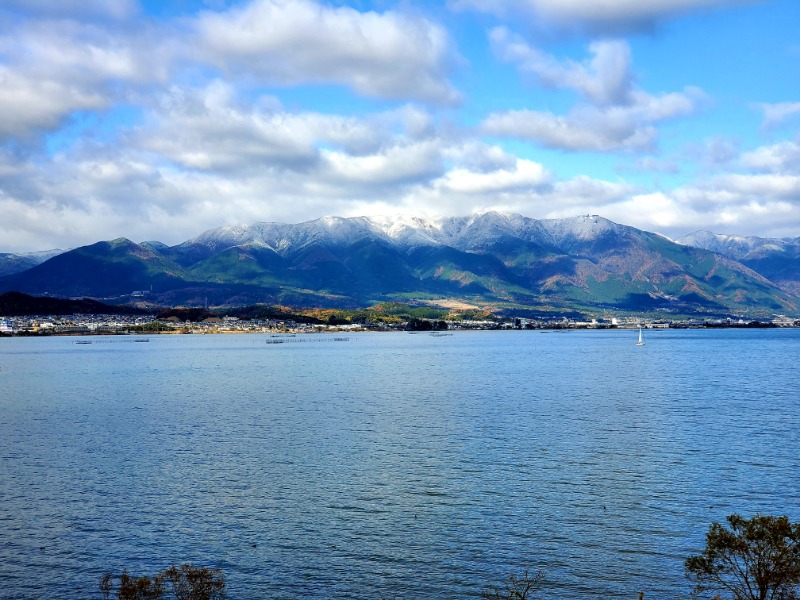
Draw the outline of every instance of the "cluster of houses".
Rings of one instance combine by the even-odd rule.
[[[310,324],[279,320],[241,320],[235,317],[212,318],[201,322],[182,321],[173,317],[165,320],[158,320],[145,316],[89,315],[73,315],[71,316],[0,317],[0,335],[75,335],[98,334],[167,333],[271,333],[280,332],[307,333],[337,331],[384,331],[405,329],[405,323],[388,324],[382,323],[358,323],[338,325]],[[770,319],[757,321],[738,319],[692,319],[676,321],[656,320],[644,320],[639,317],[617,317],[609,319],[594,319],[587,321],[572,320],[562,317],[543,319],[517,318],[503,321],[491,320],[480,321],[466,320],[447,320],[447,329],[581,329],[646,328],[650,329],[720,327],[800,327],[800,319],[777,315]]]
[[[117,333],[117,332],[152,321],[150,317],[131,317],[112,315],[74,315],[64,316],[0,317],[0,335],[53,334]]]

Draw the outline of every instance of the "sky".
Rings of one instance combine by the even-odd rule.
[[[0,5],[0,252],[18,253],[80,246],[117,237],[177,244],[213,227],[268,221],[298,223],[326,216],[465,216],[495,209],[541,219],[593,214],[673,238],[698,230],[761,237],[800,237],[800,3],[796,0],[91,0],[1,0]]]

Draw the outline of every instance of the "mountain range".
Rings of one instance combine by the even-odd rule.
[[[51,250],[49,251],[35,252],[23,254],[0,253],[0,277],[16,273],[33,267],[59,254],[63,253],[63,250]]]
[[[744,264],[794,295],[800,295],[800,237],[779,239],[715,234],[703,231],[699,231],[680,238],[676,242],[683,244],[716,252]]]
[[[154,242],[135,243],[123,237],[62,252],[0,278],[0,290],[66,297],[91,297],[121,303],[147,302],[164,305],[234,305],[268,303],[300,306],[357,307],[385,300],[442,302],[449,299],[482,306],[511,307],[533,311],[660,311],[683,314],[763,314],[795,312],[800,304],[800,240],[774,240],[720,236],[699,231],[677,241],[591,215],[560,219],[538,220],[515,214],[491,212],[473,216],[426,219],[413,217],[357,218],[327,217],[299,224],[264,223],[216,228],[175,246]]]

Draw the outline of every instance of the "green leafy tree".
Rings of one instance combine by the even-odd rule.
[[[689,557],[685,563],[687,577],[695,583],[693,598],[702,598],[706,594],[714,594],[713,598],[727,597],[736,600],[793,600],[798,598],[798,587],[800,583],[800,524],[792,524],[786,516],[772,516],[756,515],[749,520],[735,514],[727,517],[728,527],[715,522],[711,525],[706,537],[706,546],[701,554]]]

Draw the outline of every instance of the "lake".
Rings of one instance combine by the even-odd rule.
[[[800,520],[800,411],[797,388],[800,330],[726,330],[645,331],[645,347],[636,347],[636,331],[552,331],[459,332],[446,336],[400,333],[316,335],[277,338],[266,335],[200,335],[133,337],[0,338],[0,598],[101,598],[97,584],[105,570],[150,576],[174,563],[221,567],[231,598],[468,598],[526,569],[545,573],[541,599],[613,598],[687,598],[690,586],[683,573],[683,559],[702,548],[708,526],[734,512],[781,514]]]

